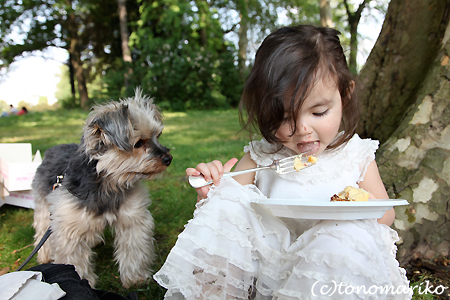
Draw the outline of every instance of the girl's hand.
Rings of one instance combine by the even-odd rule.
[[[369,199],[389,199],[388,195],[385,188],[380,176],[376,162],[374,159],[368,166],[364,180],[359,183],[359,187],[369,192]],[[395,219],[395,209],[391,209],[386,212],[382,218],[378,219],[379,224],[385,224],[391,226]]]
[[[239,159],[233,158],[226,162],[223,166],[220,161],[216,160],[208,163],[202,163],[198,164],[196,168],[187,168],[186,171],[187,176],[197,176],[202,175],[208,181],[212,180],[214,185],[219,186],[220,180],[225,172],[229,172]],[[206,198],[210,188],[210,184],[209,186],[198,188],[196,190],[198,194],[197,201],[199,201]]]

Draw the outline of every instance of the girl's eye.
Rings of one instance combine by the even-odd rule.
[[[313,113],[314,116],[320,117],[326,115],[328,113],[329,109],[326,109],[325,111],[317,113]]]

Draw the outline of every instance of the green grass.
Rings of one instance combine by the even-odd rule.
[[[227,110],[225,111],[191,112],[183,113],[165,113],[165,129],[161,138],[161,143],[169,147],[174,158],[172,164],[161,177],[147,183],[153,201],[150,209],[155,220],[155,234],[157,258],[153,266],[155,271],[160,268],[187,221],[192,218],[196,200],[196,192],[188,185],[185,171],[186,167],[195,167],[198,163],[218,159],[224,162],[233,157],[240,158],[243,154],[243,146],[248,143],[248,134],[239,132],[240,128],[237,110]],[[87,112],[75,110],[69,111],[62,110],[42,113],[32,113],[17,117],[0,118],[0,143],[32,143],[33,153],[39,149],[42,155],[49,147],[62,143],[78,142]],[[33,210],[5,205],[0,208],[0,272],[14,271],[32,251],[33,236],[34,232],[32,227]],[[131,291],[137,291],[140,299],[162,299],[165,291],[152,280],[146,284],[127,290],[121,286],[117,267],[113,261],[112,234],[108,229],[105,234],[105,243],[96,247],[96,273],[99,277],[96,288],[115,292],[125,296]],[[417,288],[413,299],[437,299],[429,294],[419,294]],[[414,284],[419,285],[428,278],[420,277]],[[27,267],[38,265],[34,257]]]
[[[240,128],[237,110],[179,113],[164,113],[165,128],[160,140],[162,144],[170,148],[174,158],[172,164],[160,178],[147,182],[152,200],[151,211],[155,220],[155,234],[157,257],[153,267],[155,271],[161,267],[183,227],[192,217],[196,201],[196,192],[189,186],[185,172],[186,167],[195,167],[198,163],[215,159],[225,161],[233,157],[243,157],[243,147],[248,141],[247,133],[239,133]],[[32,143],[33,153],[40,149],[42,156],[46,149],[61,143],[78,143],[81,135],[81,131],[88,112],[73,110],[29,114],[17,117],[0,118],[0,143]],[[33,210],[6,205],[0,208],[0,270],[14,271],[32,251],[33,236],[34,232],[32,227]],[[117,267],[112,260],[113,255],[112,236],[108,229],[105,234],[105,244],[96,247],[96,273],[99,277],[96,288],[116,292],[125,296],[130,290],[123,289],[120,282]],[[162,299],[165,290],[157,285],[153,280],[148,283],[135,288],[142,299]],[[34,257],[27,267],[38,265]]]
[[[429,287],[432,287],[429,292],[426,287],[430,284],[430,280],[432,283],[434,280],[433,276],[420,276],[417,281],[411,284],[411,288],[412,288],[414,292],[414,296],[413,299],[418,299],[429,300],[436,299],[435,295],[431,293],[436,290],[436,287],[439,285],[433,284]],[[440,292],[440,289],[438,289],[437,292]]]

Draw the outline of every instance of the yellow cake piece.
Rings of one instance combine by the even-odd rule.
[[[294,168],[297,172],[301,169],[305,167],[305,165],[302,161],[302,156],[300,153],[299,155],[295,157],[294,162]]]
[[[339,193],[338,194],[331,197],[331,201],[368,201],[369,195],[369,193],[363,189],[357,188],[351,186],[347,186],[344,190]]]
[[[309,165],[314,164],[319,160],[315,157],[311,155],[309,156],[308,157],[307,163],[303,163],[302,160],[302,154],[300,154],[294,158],[294,168],[297,172],[301,169]]]
[[[311,155],[308,157],[308,163],[310,163],[315,164],[318,160],[318,158]]]

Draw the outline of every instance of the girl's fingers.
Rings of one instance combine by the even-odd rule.
[[[201,174],[202,174],[206,181],[207,179],[207,181],[211,180],[211,171],[209,166],[208,168],[208,165],[204,163],[201,163],[197,165],[196,170]]]
[[[208,163],[202,163],[198,164],[196,168],[198,172],[202,174],[206,181],[210,181],[212,180],[216,182],[220,179],[221,175],[220,174],[221,170],[217,169],[219,168],[222,169],[221,165],[222,164],[218,165],[215,163],[212,162]]]
[[[235,158],[231,158],[224,166],[221,161],[217,160],[207,163],[202,163],[198,164],[196,168],[187,168],[185,173],[189,176],[199,176],[200,174],[204,177],[206,181],[213,181],[214,186],[219,184],[224,172],[229,172],[239,159]],[[209,191],[209,187],[205,187],[204,190],[197,189],[197,191],[201,197],[206,196],[207,192]]]
[[[231,159],[227,162],[224,164],[223,169],[224,167],[224,172],[230,172],[233,167],[238,161],[238,159],[237,158],[233,158]]]
[[[197,169],[193,168],[187,168],[186,171],[186,175],[189,176],[199,176],[201,174]]]
[[[216,160],[212,162],[208,164],[207,164],[209,168],[210,174],[210,179],[207,179],[208,181],[212,179],[214,185],[218,185],[220,182],[220,180],[223,175],[223,166],[221,162],[217,160]]]

